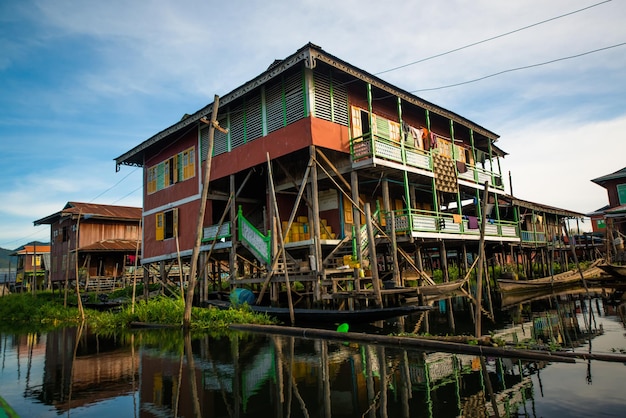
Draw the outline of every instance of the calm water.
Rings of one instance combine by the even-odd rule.
[[[255,334],[240,334],[233,338],[184,337],[180,331],[164,330],[109,336],[94,336],[83,330],[67,329],[43,335],[0,334],[0,395],[22,417],[225,417],[480,417],[492,415],[495,403],[501,416],[562,417],[626,416],[626,368],[625,363],[577,360],[575,364],[534,362],[505,358],[484,358],[484,369],[479,357],[449,353],[432,353],[379,346]],[[600,353],[626,352],[625,325],[616,306],[603,297],[580,302],[576,296],[562,296],[521,304],[515,302],[497,314],[496,323],[485,321],[488,329],[507,328],[500,336],[511,341],[529,338],[558,341],[578,351]],[[426,315],[419,314],[406,319],[353,330],[384,333],[419,330],[433,334],[471,333],[470,315],[457,299],[453,327],[448,309]]]

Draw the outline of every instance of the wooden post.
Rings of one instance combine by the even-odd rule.
[[[384,212],[391,214],[390,221],[391,225],[388,225],[388,228],[391,232],[391,245],[393,265],[393,279],[396,285],[401,286],[401,280],[399,270],[397,247],[396,231],[395,226],[395,214],[391,206],[389,188],[389,183],[386,178],[382,180],[383,206]]]
[[[211,114],[211,120],[209,126],[209,134],[207,152],[203,169],[204,171],[204,179],[202,183],[202,190],[196,230],[196,237],[191,259],[191,268],[187,292],[185,302],[185,307],[183,321],[183,328],[189,328],[191,321],[191,314],[194,291],[197,280],[196,276],[197,272],[197,266],[203,229],[204,217],[206,209],[206,204],[208,196],[209,183],[214,141],[215,128],[217,124],[217,114],[219,107],[219,96],[215,94]]]
[[[365,203],[365,219],[368,238],[369,252],[370,260],[376,263],[376,248],[375,237],[373,231],[372,222],[371,211],[369,203]],[[382,297],[379,278],[378,275],[378,270],[376,266],[371,267],[372,277],[372,282],[377,303],[378,307],[382,307]]]
[[[295,321],[291,291],[290,282],[289,280],[287,263],[284,246],[283,233],[280,218],[278,206],[277,204],[271,164],[269,153],[267,153],[268,174],[271,193],[270,197],[273,205],[276,228],[278,232],[280,249],[282,249],[281,253],[284,267],[285,281],[291,324],[294,325]]]
[[[311,211],[313,216],[313,230],[311,234],[313,245],[311,246],[314,257],[315,263],[314,269],[312,269],[316,275],[316,283],[319,283],[320,279],[320,271],[323,270],[322,263],[321,237],[320,226],[321,223],[319,213],[319,202],[318,179],[317,164],[312,164],[310,171]],[[310,160],[315,158],[316,153],[315,150],[316,146],[310,145]]]
[[[488,199],[488,192],[489,182],[485,180],[481,214],[480,234],[479,247],[479,260],[477,274],[476,302],[475,323],[475,337],[480,338],[482,334],[481,326],[482,314],[481,310],[482,302],[482,292],[483,260],[485,256],[484,245],[486,214],[486,210]]]
[[[360,220],[359,199],[358,172],[352,170],[351,175],[352,200],[357,206],[352,205],[352,213],[354,232],[356,240],[357,254],[357,259],[360,267],[363,267],[362,241]],[[376,258],[370,254],[370,269],[372,273],[376,270],[377,275],[377,269]],[[360,276],[358,270],[354,269],[354,274],[356,285],[356,291],[360,290]]]
[[[229,254],[229,284],[238,277],[237,258],[237,247],[238,243],[237,228],[237,209],[235,187],[236,189],[235,179],[235,175],[231,173],[229,180],[231,194],[235,193],[232,201],[230,205],[230,214],[231,242],[231,246]]]

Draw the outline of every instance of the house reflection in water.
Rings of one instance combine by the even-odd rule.
[[[485,386],[479,358],[473,356],[438,353],[430,354],[415,351],[276,336],[256,336],[243,339],[202,340],[194,342],[193,373],[190,372],[186,355],[165,355],[159,350],[143,349],[141,359],[141,417],[196,416],[194,405],[198,405],[202,416],[411,416],[418,411],[427,411],[429,416],[454,414],[468,416],[493,411],[491,401],[485,401]],[[515,410],[532,396],[531,372],[544,365],[528,364],[508,359],[488,359],[487,368],[500,412]],[[194,378],[196,391],[192,388],[190,376]]]
[[[46,359],[44,367],[42,388],[36,395],[37,399],[46,404],[54,405],[59,413],[78,407],[97,403],[104,400],[132,395],[138,386],[139,355],[135,352],[131,344],[119,337],[108,337],[82,334],[76,347],[77,329],[64,329],[46,334]],[[76,357],[73,357],[76,348]]]

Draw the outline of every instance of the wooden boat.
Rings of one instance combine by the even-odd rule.
[[[381,308],[366,308],[359,310],[314,309],[302,308],[294,308],[294,318],[297,323],[368,323],[408,315],[413,313],[433,309],[429,306],[413,305],[401,305],[401,306]],[[284,322],[290,322],[290,316],[289,308],[253,305],[248,305],[251,310],[258,313],[264,313],[277,319]],[[228,309],[232,307],[230,301],[218,300],[208,300],[205,305],[216,307],[220,309]]]
[[[532,292],[540,290],[558,288],[582,284],[582,279],[579,271],[576,269],[550,276],[531,280],[520,280],[499,278],[497,281],[499,288],[502,292]],[[602,271],[599,267],[601,260],[597,260],[581,273],[585,279],[591,279],[596,278],[602,275]]]
[[[585,288],[580,285],[574,285],[572,286],[566,286],[556,289],[537,289],[533,291],[523,292],[508,292],[502,294],[501,304],[501,308],[505,309],[509,307],[532,302],[554,298],[558,298],[571,295],[585,295],[590,294],[595,296],[607,294],[605,288],[601,287],[591,287]]]
[[[608,263],[604,264],[601,264],[597,266],[608,274],[612,276],[616,279],[626,279],[626,265],[620,265]]]
[[[458,290],[465,284],[465,280],[458,280],[451,282],[443,283],[432,285],[426,285],[417,287],[416,290],[418,295],[429,296],[448,294],[452,293]]]

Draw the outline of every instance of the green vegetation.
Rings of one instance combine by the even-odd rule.
[[[70,298],[68,307],[63,307],[63,295],[58,293],[40,292],[34,296],[29,293],[7,295],[0,299],[0,318],[5,319],[0,325],[1,330],[17,330],[44,331],[62,327],[78,325],[81,321],[75,295]],[[117,312],[107,311],[103,312],[85,308],[86,326],[98,333],[110,333],[127,328],[134,322],[140,322],[169,326],[181,326],[183,317],[184,305],[183,300],[159,296],[146,301],[142,299],[135,304],[134,311],[129,304],[124,306]],[[225,333],[229,325],[235,323],[274,324],[274,320],[267,316],[254,313],[246,306],[238,309],[222,310],[215,308],[202,308],[194,307],[192,311],[192,331],[210,331],[214,333]],[[87,299],[94,299],[90,294]]]

